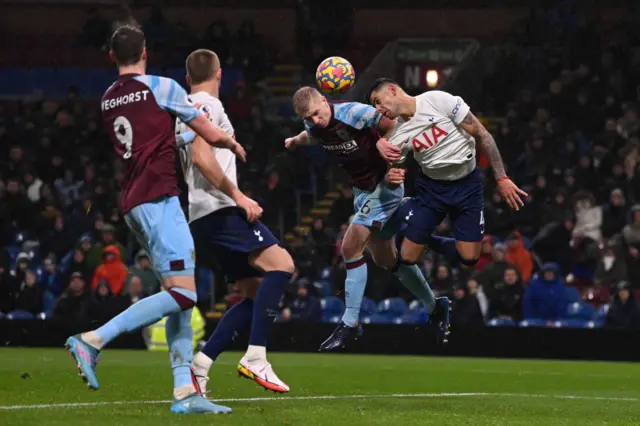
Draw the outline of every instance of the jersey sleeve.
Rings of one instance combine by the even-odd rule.
[[[354,102],[334,104],[334,115],[336,119],[356,129],[376,128],[382,116],[372,106]]]
[[[200,113],[196,107],[189,101],[187,93],[175,80],[169,78],[150,75],[135,76],[136,80],[146,85],[152,92],[159,107],[177,117],[182,121],[186,123],[197,117]]]
[[[432,91],[426,93],[428,101],[435,110],[445,116],[452,120],[454,124],[459,125],[470,111],[470,108],[462,98],[443,91]]]
[[[230,136],[234,136],[234,129],[226,113],[222,104],[219,100],[214,98],[214,99],[205,102],[197,103],[196,106],[202,114],[205,114],[214,125],[222,129]]]

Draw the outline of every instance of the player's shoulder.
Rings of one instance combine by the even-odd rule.
[[[133,81],[134,80],[147,86],[153,90],[159,89],[163,89],[170,90],[174,86],[179,84],[174,80],[170,78],[156,75],[145,74],[143,75],[137,75],[133,77]]]
[[[421,94],[417,96],[417,98],[431,103],[435,103],[450,99],[455,96],[447,92],[440,90],[431,90]]]
[[[335,119],[341,122],[357,129],[361,129],[365,127],[370,127],[370,124],[377,123],[381,116],[372,106],[357,102],[343,102],[339,103],[333,104],[334,110],[334,115]]]

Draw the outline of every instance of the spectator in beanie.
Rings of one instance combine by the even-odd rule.
[[[126,309],[129,305],[126,297],[112,295],[109,282],[103,280],[98,283],[91,296],[84,306],[84,312],[82,316],[93,323],[102,324],[108,321]]]
[[[633,296],[629,283],[625,281],[623,281],[617,284],[617,290],[606,318],[606,327],[611,328],[632,330],[633,329],[638,329],[639,323],[639,317],[638,306]]]
[[[534,265],[533,259],[531,254],[525,247],[522,237],[519,232],[514,232],[508,236],[506,243],[507,247],[507,252],[506,259],[508,263],[515,266],[518,270],[522,279],[526,282],[530,279],[533,271]]]
[[[456,315],[452,316],[451,322],[453,327],[460,329],[477,327],[483,325],[484,321],[480,305],[476,295],[470,294],[467,286],[457,285],[453,289],[453,299]]]
[[[160,288],[160,282],[156,274],[153,270],[148,253],[144,250],[139,250],[135,257],[135,265],[129,270],[129,274],[137,277],[141,280],[142,286],[142,292],[147,295],[152,295],[158,292]]]
[[[24,279],[20,285],[19,289],[13,308],[16,310],[27,312],[33,315],[36,315],[42,311],[43,307],[43,293],[37,282],[36,276],[34,272],[27,270],[25,273]]]
[[[506,260],[506,255],[507,249],[505,244],[499,243],[494,245],[492,254],[493,262],[487,265],[484,270],[477,275],[476,279],[482,287],[484,292],[491,298],[493,294],[495,287],[503,278],[505,269],[510,266]]]
[[[516,268],[511,266],[505,269],[503,281],[496,286],[494,298],[491,301],[491,306],[496,316],[502,318],[507,318],[517,322],[521,320],[522,316],[522,300],[524,292],[524,288],[522,281]]]
[[[606,247],[602,256],[597,265],[594,277],[594,283],[599,286],[612,286],[616,283],[626,280],[628,276],[626,257],[619,255],[620,247],[613,242],[609,242]]]
[[[12,275],[20,282],[24,281],[24,276],[28,268],[31,259],[28,253],[22,252],[18,254],[16,259],[16,263],[12,272]]]
[[[629,224],[625,226],[622,232],[624,240],[627,245],[640,245],[640,204],[638,204],[633,206],[630,213],[630,217]]]
[[[115,246],[119,252],[119,258],[121,259],[125,258],[126,252],[124,246],[115,240],[115,227],[110,224],[103,224],[101,231],[102,240],[94,244],[87,255],[87,267],[90,273],[94,272],[102,262],[103,251],[108,246]]]
[[[121,261],[120,252],[115,245],[109,245],[103,249],[103,262],[95,271],[92,282],[92,288],[95,290],[100,282],[104,280],[108,283],[112,294],[119,295],[122,293],[127,274],[127,269],[124,263]]]
[[[539,319],[547,321],[548,326],[554,321],[561,319],[566,312],[567,306],[567,293],[564,281],[561,275],[559,265],[555,263],[545,263],[540,275],[533,278],[529,283],[524,293],[523,306],[523,315],[524,319]]]

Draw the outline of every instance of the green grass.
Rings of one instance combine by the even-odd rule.
[[[378,425],[404,426],[415,425],[621,425],[640,424],[640,364],[408,357],[301,354],[271,354],[270,359],[278,375],[291,386],[292,391],[285,397],[265,392],[255,384],[237,377],[234,366],[241,354],[224,354],[214,366],[210,384],[216,399],[270,398],[266,400],[240,400],[223,402],[235,410],[230,416],[177,416],[170,413],[168,403],[158,402],[170,399],[172,382],[167,354],[126,351],[105,351],[98,369],[101,388],[97,393],[87,390],[78,377],[72,361],[62,349],[0,349],[0,425],[155,425]],[[39,404],[74,404],[96,402],[103,405],[33,407]],[[334,396],[336,399],[299,399],[314,396]],[[363,397],[347,399],[350,394]]]

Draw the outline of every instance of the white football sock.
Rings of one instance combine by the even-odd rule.
[[[192,364],[195,374],[202,376],[207,376],[210,369],[213,363],[212,359],[202,352],[199,352],[194,356]]]
[[[262,359],[266,360],[266,347],[260,346],[249,345],[246,353],[244,357],[245,358],[250,361],[252,361],[258,359]]]

